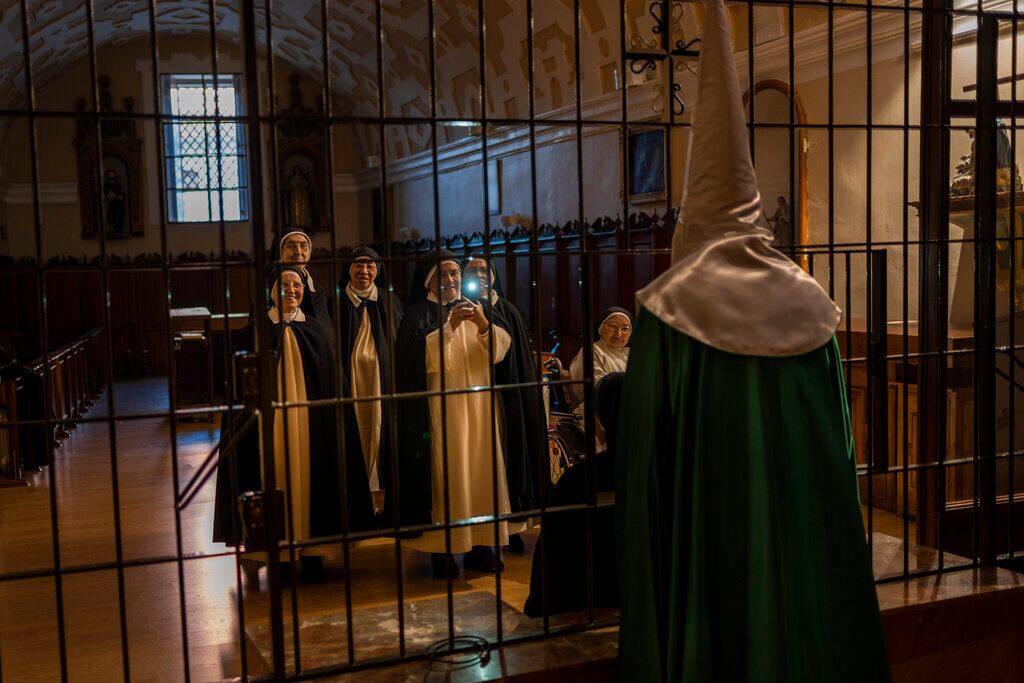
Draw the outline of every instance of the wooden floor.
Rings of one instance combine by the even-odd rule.
[[[218,438],[215,425],[181,424],[177,434],[178,468],[173,472],[169,422],[164,419],[119,419],[111,432],[106,423],[82,424],[56,453],[55,486],[46,471],[36,476],[30,488],[0,489],[0,574],[45,570],[54,566],[50,495],[57,497],[60,566],[68,568],[115,562],[117,555],[111,440],[116,440],[122,557],[127,561],[172,558],[168,561],[124,568],[123,575],[124,625],[120,617],[119,577],[114,568],[67,574],[61,580],[67,673],[70,680],[109,681],[121,679],[126,665],[133,680],[183,681],[186,666],[193,680],[218,680],[241,675],[239,592],[233,557],[183,560],[184,584],[179,580],[173,499],[174,476],[183,487]],[[56,585],[53,576],[0,581],[0,679],[7,681],[59,680],[61,673]],[[396,603],[394,541],[382,540],[352,549],[350,570],[352,609]],[[289,624],[294,604],[301,616],[345,613],[346,598],[340,557],[328,559],[329,582],[302,585],[286,594],[285,613]],[[222,552],[225,546],[210,543],[214,484],[212,479],[179,518],[183,556]],[[134,414],[167,408],[164,380],[119,383],[114,391],[115,415]],[[405,603],[445,594],[445,582],[431,578],[428,558],[424,554],[402,550]],[[501,600],[519,611],[525,602],[536,532],[530,532],[527,556],[506,556],[507,569],[501,580]],[[260,590],[246,585],[242,604],[247,624],[267,622],[266,576],[262,576]],[[494,576],[465,572],[454,584],[455,592],[496,591]],[[895,516],[878,513],[874,519],[875,531],[901,538],[902,522]],[[108,397],[103,394],[90,416],[108,415]],[[186,630],[181,622],[183,596]]]
[[[184,680],[182,593],[185,597],[188,669],[193,680],[217,680],[242,674],[237,585],[234,557],[187,560],[183,562],[184,592],[175,560],[123,569],[125,626],[120,621],[118,573],[112,569],[68,574],[61,579],[68,678],[83,681],[111,681],[123,678],[122,637],[126,642],[130,675],[133,680],[174,681]],[[176,556],[173,476],[183,488],[217,439],[217,428],[206,424],[179,425],[177,472],[172,471],[169,422],[163,419],[123,420],[115,422],[122,556],[127,561]],[[105,422],[81,425],[57,452],[55,471],[60,563],[66,569],[117,560],[112,477],[111,433]],[[0,679],[7,681],[57,680],[61,678],[55,580],[51,577],[0,581]],[[49,472],[42,472],[28,488],[0,489],[0,574],[48,569],[54,567]],[[396,602],[394,541],[382,540],[351,549],[352,608]],[[212,479],[180,517],[183,555],[224,552],[225,546],[210,542],[214,485]],[[341,557],[328,557],[328,583],[299,585],[295,597],[300,616],[343,611],[346,605]],[[116,416],[166,409],[165,383],[159,379],[117,384],[114,394]],[[445,594],[445,581],[431,578],[428,556],[403,549],[404,598],[407,602]],[[535,533],[529,533],[527,556],[507,556],[501,587],[503,601],[519,610],[526,601]],[[266,578],[261,571],[261,590],[243,589],[246,623],[267,621]],[[454,583],[454,591],[496,591],[494,576],[465,571]],[[89,416],[107,415],[107,394],[102,395]],[[290,623],[293,594],[288,590],[285,608]]]

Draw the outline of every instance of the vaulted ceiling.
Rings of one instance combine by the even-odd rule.
[[[93,0],[94,39],[98,51],[136,41],[147,51],[151,25],[155,25],[161,51],[178,35],[210,36],[210,7],[214,13],[213,27],[220,42],[240,43],[240,0],[157,0],[153,19],[148,0]],[[378,108],[376,0],[328,0],[327,5],[328,66],[334,99],[344,115],[375,116]],[[430,58],[429,3],[424,0],[383,0],[383,77],[387,116],[428,116],[430,112]],[[444,117],[480,116],[479,29],[478,0],[434,0],[437,115]],[[518,117],[527,115],[528,58],[526,0],[485,0],[487,107],[489,116]],[[55,77],[89,56],[87,5],[83,0],[26,0],[31,69],[38,94]],[[534,0],[535,108],[539,113],[572,103],[575,92],[574,0]],[[272,4],[270,29],[274,62],[303,74],[307,80],[323,83],[322,0],[277,0]],[[581,63],[586,66],[580,82],[585,99],[611,90],[613,70],[618,69],[621,0],[581,0]],[[21,0],[0,0],[0,108],[24,107],[25,81]],[[409,129],[396,134],[399,156],[423,149],[429,140],[429,131]],[[628,0],[629,32],[649,31],[645,0]],[[266,13],[260,3],[257,30],[261,50],[267,45]],[[462,134],[455,129],[442,132],[443,141]]]
[[[329,68],[335,91],[350,104],[352,113],[371,114],[376,108],[376,0],[328,1]],[[385,82],[393,114],[412,106],[412,91],[429,92],[428,2],[421,0],[384,0],[383,5]],[[478,0],[436,0],[435,23],[437,30],[436,57],[441,88],[449,90],[440,99],[450,115],[472,113],[464,88],[478,83]],[[89,41],[86,3],[81,0],[28,0],[28,31],[32,69],[38,88],[75,62],[87,57]],[[489,0],[485,3],[489,89],[492,107],[500,116],[505,100],[526,85],[526,4],[524,0]],[[279,0],[273,4],[271,27],[274,56],[312,76],[322,76],[322,5],[320,0]],[[557,72],[570,77],[574,60],[572,0],[547,0],[535,3],[534,33],[539,99],[556,99],[547,76]],[[239,42],[239,1],[176,0],[156,2],[155,26],[162,42],[165,35],[209,34],[211,6],[215,8],[213,26],[220,40]],[[148,0],[95,0],[93,6],[95,42],[98,48],[148,37],[151,20]],[[597,74],[602,66],[617,60],[620,3],[615,0],[585,0],[581,3],[584,62]],[[21,0],[0,0],[0,99],[6,106],[23,102],[24,92]],[[260,8],[258,24],[259,44],[266,45],[265,13]],[[644,2],[637,1],[631,14],[640,16]]]

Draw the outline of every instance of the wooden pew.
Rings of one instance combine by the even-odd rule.
[[[56,421],[52,435],[54,447],[59,447],[77,426],[77,420],[83,416],[105,382],[105,371],[103,343],[104,333],[101,328],[95,328],[73,341],[51,352],[47,358],[48,366],[44,365],[44,359],[40,358],[29,365],[31,371],[43,377],[49,399],[49,415]]]

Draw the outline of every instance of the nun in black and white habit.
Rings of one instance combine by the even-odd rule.
[[[274,241],[271,248],[270,259],[272,263],[294,266],[303,278],[305,293],[303,299],[303,309],[307,316],[312,315],[329,327],[330,323],[330,294],[321,284],[316,284],[307,267],[312,255],[312,237],[302,229],[291,229],[283,233],[280,238]]]
[[[336,408],[332,406],[312,407],[301,405],[275,411],[272,445],[278,489],[286,491],[287,528],[295,541],[339,534],[344,531],[342,506],[347,502],[348,532],[372,528],[373,518],[365,467],[359,452],[354,416],[349,406],[342,407],[347,485],[347,497],[341,489],[339,439]],[[290,404],[338,397],[336,382],[337,364],[329,328],[308,317],[301,304],[306,295],[303,273],[296,267],[284,266],[274,270],[271,294],[274,303],[265,311],[271,322],[271,348],[277,352],[276,399]],[[259,431],[254,428],[241,438],[233,452],[222,453],[218,468],[213,540],[232,546],[241,546],[243,539],[237,504],[239,493],[262,489],[262,469],[259,456]],[[236,427],[249,416],[245,411],[222,425],[221,446],[225,447]],[[250,321],[242,332],[239,350],[255,350],[255,321]],[[302,551],[305,572],[306,559],[323,554],[322,545]]]
[[[338,286],[344,293],[339,302],[338,312],[341,337],[340,360],[349,379],[352,398],[378,397],[385,393],[395,347],[395,340],[403,312],[399,298],[376,284],[382,274],[381,258],[371,247],[361,246],[349,253],[349,269]],[[389,482],[381,481],[379,462],[390,457],[390,440],[385,432],[389,427],[394,403],[378,401],[356,401],[354,408],[362,454],[369,477],[369,489],[374,492],[386,489]]]
[[[399,497],[403,524],[444,523],[447,514],[451,521],[510,512],[503,446],[496,434],[501,409],[493,404],[492,391],[473,391],[445,395],[442,421],[442,396],[399,401]],[[500,363],[508,352],[512,340],[506,330],[489,322],[482,306],[461,298],[461,269],[453,252],[442,249],[421,262],[415,274],[409,304],[398,333],[397,378],[400,392],[438,391],[443,373],[446,391],[488,386],[491,380],[491,363]],[[459,573],[452,554],[465,553],[464,566],[482,571],[502,571],[503,564],[494,552],[495,525],[491,522],[451,528],[449,549],[443,530],[430,531],[406,543],[412,548],[431,553],[434,573],[438,578]],[[497,524],[498,545],[508,544],[508,522]],[[445,461],[447,461],[448,496],[445,500]],[[493,493],[497,481],[497,501]]]

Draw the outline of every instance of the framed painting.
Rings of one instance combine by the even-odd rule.
[[[501,215],[501,162],[500,158],[496,158],[488,160],[487,177],[487,193],[488,215]]]
[[[638,127],[629,129],[626,139],[625,152],[628,199],[633,204],[666,200],[666,143],[665,130],[661,128]]]

